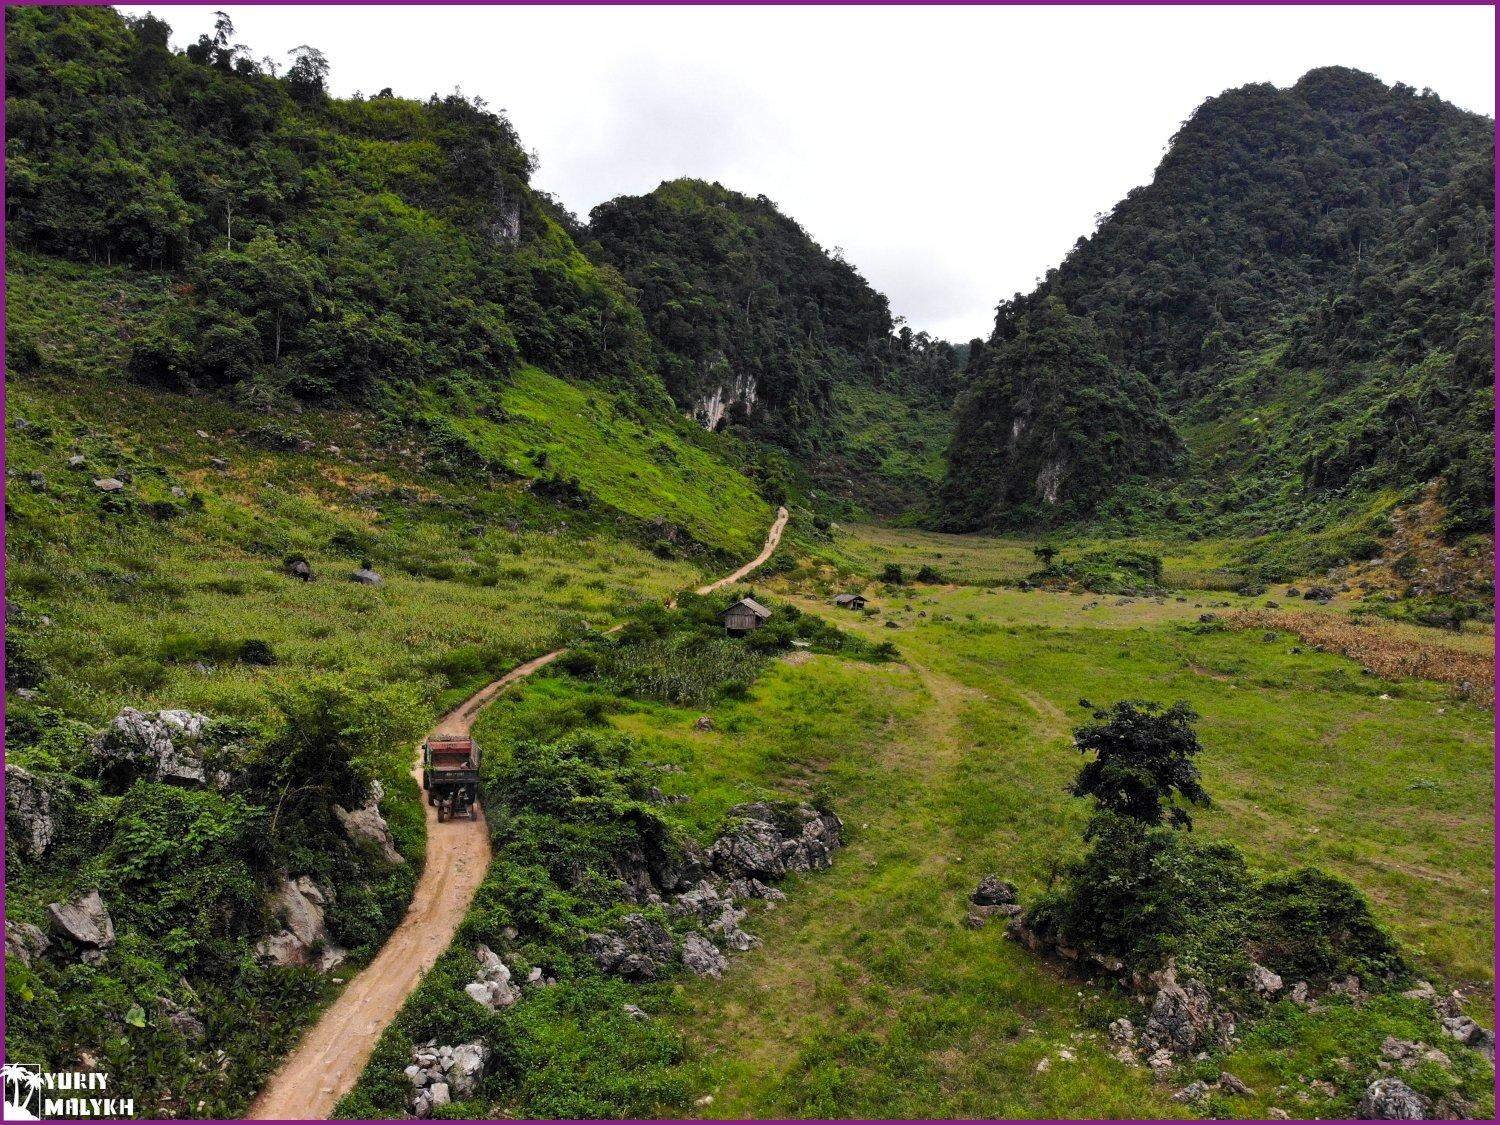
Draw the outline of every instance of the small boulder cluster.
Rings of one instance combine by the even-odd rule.
[[[475,1002],[492,1011],[509,1007],[519,1001],[522,995],[522,986],[515,982],[512,971],[497,954],[486,945],[480,944],[476,950],[477,969],[474,980],[465,986],[465,991]],[[541,967],[532,967],[523,983],[528,987],[545,987],[556,983],[555,978],[545,976]]]
[[[404,1071],[413,1088],[407,1101],[414,1116],[423,1119],[430,1117],[435,1109],[469,1097],[475,1093],[489,1066],[491,1055],[489,1048],[480,1041],[455,1046],[439,1045],[434,1040],[413,1048],[413,1061]]]
[[[786,896],[771,884],[791,873],[827,869],[842,840],[842,823],[836,815],[804,805],[757,802],[731,808],[728,828],[702,853],[691,849],[675,863],[622,876],[636,903],[663,906],[669,915],[690,921],[703,929],[688,933],[680,942],[667,927],[639,913],[627,914],[611,932],[590,934],[585,941],[586,950],[603,972],[636,981],[655,980],[677,962],[697,975],[718,978],[729,966],[723,949],[742,953],[760,942],[740,926],[747,913],[736,900],[761,899],[771,906]]]

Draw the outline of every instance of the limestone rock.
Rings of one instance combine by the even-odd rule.
[[[46,953],[50,946],[50,941],[44,931],[34,924],[7,920],[5,924],[5,954],[10,957],[14,957],[24,964],[31,965],[33,961]]]
[[[370,794],[363,804],[352,810],[347,810],[338,805],[333,805],[333,811],[348,838],[354,843],[375,853],[386,863],[395,866],[406,862],[396,849],[389,827],[379,810],[379,803],[384,795],[383,788],[377,780],[371,786]]]
[[[446,1047],[430,1042],[413,1048],[413,1062],[402,1071],[412,1086],[409,1101],[413,1116],[426,1119],[436,1109],[475,1094],[491,1058],[489,1049],[482,1041]]]
[[[55,829],[52,813],[50,792],[31,773],[16,765],[6,764],[4,768],[5,792],[6,833],[14,841],[19,853],[33,859],[41,858],[53,840]]]
[[[492,1011],[511,1006],[521,998],[521,989],[512,982],[512,972],[488,946],[482,944],[477,947],[476,956],[478,967],[476,979],[465,986],[466,993],[478,1003]],[[540,977],[540,970],[535,973]]]
[[[613,933],[587,935],[584,948],[603,972],[632,980],[654,980],[663,967],[671,961],[676,951],[675,943],[670,933],[659,924],[648,920],[639,914],[630,914],[621,919],[621,929]]]
[[[1191,979],[1183,983],[1177,981],[1175,967],[1170,967],[1157,976],[1160,983],[1145,1029],[1145,1038],[1153,1047],[1166,1049],[1176,1054],[1188,1054],[1222,1040],[1230,1023],[1228,1015],[1215,1007],[1207,990],[1201,982]]]
[[[213,721],[207,715],[181,710],[141,711],[125,707],[91,743],[89,752],[102,770],[123,780],[144,777],[150,780],[192,787],[210,785],[221,790],[227,787],[231,779],[226,771],[209,768],[205,761],[205,752],[217,748]]]
[[[1428,1110],[1427,1101],[1399,1079],[1387,1077],[1372,1082],[1359,1102],[1358,1115],[1362,1120],[1426,1120]]]
[[[1254,962],[1251,967],[1250,978],[1252,986],[1256,992],[1267,998],[1274,997],[1284,986],[1283,979],[1277,974],[1264,966]]]
[[[831,866],[833,853],[842,843],[842,822],[832,812],[820,812],[806,805],[778,805],[767,801],[735,806],[729,812],[731,825],[708,850],[708,860],[713,869],[730,879],[748,876],[764,880],[778,880],[789,872],[822,870]]]
[[[87,950],[103,950],[114,944],[115,934],[112,919],[102,898],[97,890],[92,890],[65,903],[51,903],[48,908],[49,918],[53,931]]]
[[[267,908],[280,925],[279,929],[267,935],[256,947],[257,955],[279,965],[312,965],[325,973],[344,961],[347,952],[331,941],[327,932],[324,907],[333,901],[333,891],[318,886],[307,875],[296,878],[283,878],[267,901]]]
[[[1013,884],[1002,880],[993,873],[984,877],[969,898],[972,903],[979,906],[991,906],[1012,905],[1017,903],[1017,891]]]
[[[728,967],[728,960],[721,951],[700,934],[690,932],[684,940],[681,952],[681,960],[695,975],[719,978]]]
[[[383,585],[385,579],[372,569],[362,567],[351,574],[351,581],[360,584],[377,587]]]

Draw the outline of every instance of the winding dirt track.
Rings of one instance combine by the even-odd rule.
[[[427,821],[426,863],[405,918],[373,960],[349,984],[278,1069],[247,1111],[247,1119],[268,1120],[326,1119],[339,1099],[351,1089],[368,1061],[379,1038],[423,976],[449,946],[487,870],[491,851],[482,811],[477,819],[438,823],[435,809],[424,802]],[[440,720],[432,734],[468,734],[478,713],[510,685],[549,665],[567,650],[559,649],[517,666],[488,685]],[[759,555],[727,577],[697,589],[705,595],[740,580],[768,560],[779,543],[790,513],[781,507]],[[420,749],[412,769],[420,784]]]

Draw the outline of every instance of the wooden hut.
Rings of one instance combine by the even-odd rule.
[[[843,593],[835,596],[834,603],[838,607],[855,610],[862,610],[866,604],[865,596],[855,593]]]
[[[771,615],[771,611],[753,599],[746,597],[735,602],[723,612],[723,620],[726,631],[731,634],[742,634],[759,628]]]

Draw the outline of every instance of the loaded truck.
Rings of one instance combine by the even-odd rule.
[[[479,789],[480,748],[472,737],[457,735],[432,735],[423,744],[422,783],[429,805],[436,806],[438,821],[444,821],[462,815],[476,820]]]

